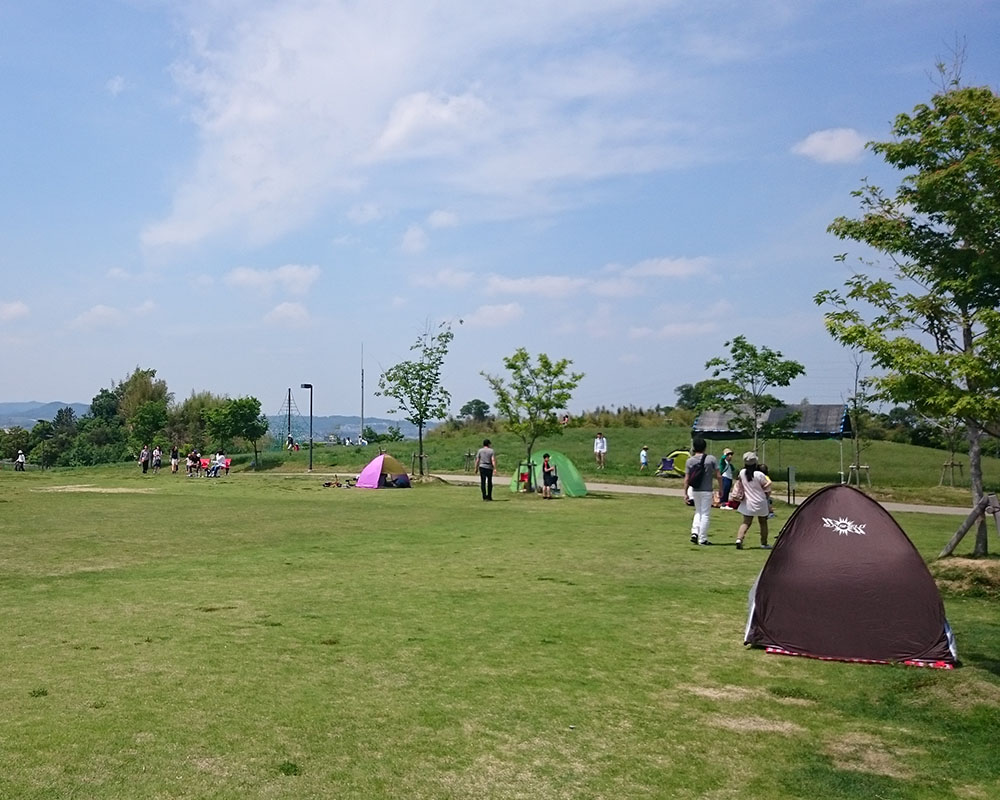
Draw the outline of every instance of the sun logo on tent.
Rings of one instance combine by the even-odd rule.
[[[852,533],[859,535],[866,535],[865,524],[858,525],[851,520],[842,517],[835,520],[828,518],[823,518],[824,527],[830,528],[836,531],[840,535],[848,535]]]

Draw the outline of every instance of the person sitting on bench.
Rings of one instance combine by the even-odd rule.
[[[219,451],[216,455],[214,463],[211,466],[206,473],[206,477],[218,477],[221,470],[225,468],[225,464],[226,460],[223,452]]]

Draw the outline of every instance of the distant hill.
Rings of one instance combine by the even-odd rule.
[[[59,410],[69,405],[78,417],[90,412],[90,405],[82,403],[42,402],[31,401],[27,402],[0,402],[0,428],[20,427],[30,430],[38,421],[52,421]],[[313,416],[313,440],[324,440],[330,435],[355,438],[359,435],[360,416],[329,415],[331,416]],[[417,427],[403,420],[365,417],[364,427],[370,427],[378,433],[386,433],[391,426],[398,427],[405,438],[417,438]],[[296,439],[303,440],[308,439],[309,421],[308,416],[292,415],[292,432]],[[286,416],[268,416],[271,435],[283,438],[287,429],[288,421]]]
[[[7,428],[18,426],[30,430],[38,421],[52,421],[60,409],[70,406],[78,417],[89,412],[90,404],[80,403],[50,402],[45,403],[34,401],[29,402],[0,402],[0,427]]]

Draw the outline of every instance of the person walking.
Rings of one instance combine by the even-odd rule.
[[[158,474],[162,460],[162,451],[157,444],[152,451],[152,468],[154,474]]]
[[[761,549],[771,549],[768,540],[769,497],[771,489],[771,481],[765,473],[759,469],[757,454],[751,451],[743,454],[744,467],[738,475],[739,487],[743,494],[738,510],[743,516],[737,533],[736,548],[742,551],[744,538],[755,516],[760,528]]]
[[[25,471],[25,467],[26,459],[25,455],[23,451],[19,449],[15,460],[14,469],[16,471]]]
[[[596,435],[594,442],[594,451],[596,464],[598,469],[602,471],[605,467],[607,448],[607,441],[602,432],[599,431]]]
[[[475,459],[475,466],[479,473],[480,477],[482,495],[483,501],[492,501],[493,481],[494,472],[497,470],[495,453],[491,446],[491,440],[485,439],[482,446],[477,452]]]
[[[150,451],[147,445],[143,445],[139,458],[139,462],[143,474],[147,474],[150,461]]]
[[[697,436],[692,442],[693,452],[687,461],[685,466],[684,491],[685,497],[689,496],[693,502],[694,512],[691,529],[691,543],[707,546],[711,544],[708,537],[713,496],[713,483],[717,483],[721,495],[722,479],[716,458],[706,452],[707,446],[705,439]]]
[[[171,449],[170,457],[171,469],[171,474],[177,474],[179,467],[179,450],[176,444],[174,444]]]

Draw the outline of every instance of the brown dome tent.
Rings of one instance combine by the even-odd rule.
[[[750,593],[749,614],[744,643],[765,648],[770,652],[834,660],[893,663],[952,668],[957,662],[955,645],[938,590],[923,560],[903,530],[883,507],[859,490],[848,486],[829,486],[808,497],[789,518]]]

